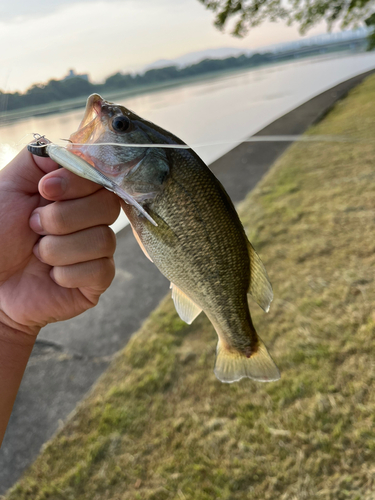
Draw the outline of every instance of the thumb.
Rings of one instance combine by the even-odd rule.
[[[2,183],[6,183],[7,189],[11,189],[15,191],[31,194],[38,192],[38,184],[40,180],[45,174],[55,170],[58,168],[58,164],[49,158],[39,157],[32,155],[25,147],[9,164],[0,171],[0,178]]]

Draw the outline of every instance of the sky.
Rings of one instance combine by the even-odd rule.
[[[34,2],[27,0],[0,0],[0,45],[2,49],[0,57],[0,89],[4,91],[23,91],[34,83],[45,82],[52,78],[61,79],[72,68],[79,73],[88,73],[92,82],[101,82],[108,76],[118,71],[133,72],[158,59],[170,59],[190,52],[219,47],[235,47],[251,49],[300,38],[297,27],[288,27],[282,23],[266,23],[256,28],[245,39],[238,39],[217,30],[213,25],[213,14],[196,0],[38,0]],[[325,26],[319,26],[309,32],[308,36],[325,32]]]

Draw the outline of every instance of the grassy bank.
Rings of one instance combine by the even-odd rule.
[[[300,143],[291,147],[238,210],[251,240],[263,259],[274,287],[275,299],[267,316],[254,304],[252,309],[255,324],[282,372],[281,381],[269,384],[260,384],[247,380],[231,385],[220,384],[213,375],[216,334],[203,314],[189,327],[177,317],[170,299],[165,299],[106,372],[92,392],[19,482],[6,496],[6,500],[97,500],[178,500],[373,499],[375,487],[375,394],[373,390],[375,375],[375,290],[374,279],[375,257],[375,78],[371,77],[334,108],[324,121],[310,130],[309,134],[346,136],[358,141],[351,143]]]

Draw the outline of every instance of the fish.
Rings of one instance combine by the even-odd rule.
[[[267,313],[273,298],[272,287],[261,259],[249,241],[231,199],[220,182],[197,154],[175,135],[144,119],[125,107],[105,100],[99,94],[93,94],[88,99],[84,116],[77,130],[70,136],[68,150],[84,160],[118,185],[150,215],[149,219],[135,206],[122,201],[122,207],[131,225],[135,237],[144,254],[169,280],[175,307],[181,319],[190,325],[203,310],[218,334],[214,372],[219,381],[230,383],[246,378],[263,382],[279,380],[280,372],[254,327],[249,309],[248,294]]]

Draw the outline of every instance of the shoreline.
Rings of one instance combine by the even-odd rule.
[[[39,454],[41,446],[52,437],[59,427],[59,421],[66,420],[108,366],[114,355],[126,345],[128,341],[168,291],[169,283],[150,262],[145,259],[128,226],[118,236],[118,246],[115,257],[117,270],[115,280],[96,308],[79,317],[61,324],[52,324],[42,330],[25,373],[0,454],[0,495],[16,482],[24,470]],[[234,202],[239,203],[256,185],[273,164],[292,143],[276,142],[242,143],[212,163],[210,167],[225,187]],[[318,95],[271,123],[254,135],[298,135],[325,116],[334,105],[375,70],[371,70],[350,79]],[[124,290],[132,291],[124,295]]]
[[[249,68],[229,69],[221,71],[217,71],[187,78],[182,78],[158,84],[146,85],[127,90],[120,90],[105,92],[106,99],[124,99],[150,93],[181,87],[187,84],[187,86],[221,78],[225,76],[233,76],[264,69],[298,62],[331,59],[336,59],[353,55],[362,54],[366,51],[345,51],[311,56],[294,59],[277,61],[272,63],[265,63]],[[55,101],[47,104],[21,108],[14,110],[0,112],[0,129],[23,119],[59,114],[84,108],[88,97],[75,97],[77,98],[68,99],[61,101]]]

